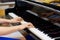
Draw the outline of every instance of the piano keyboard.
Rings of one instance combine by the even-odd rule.
[[[31,28],[27,29],[29,30],[39,38],[42,40],[55,40],[55,39],[48,36],[48,34],[46,34],[42,31],[41,31],[36,28]],[[19,17],[13,13],[9,13],[10,16],[14,18],[17,17]],[[21,23],[21,24],[28,23],[24,21],[22,22]]]

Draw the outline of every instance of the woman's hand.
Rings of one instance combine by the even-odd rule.
[[[4,19],[0,18],[0,23],[4,26],[6,26],[10,24],[11,23],[15,23],[23,21],[23,18],[19,17],[15,17],[17,18],[9,19]]]
[[[15,17],[17,18],[9,19],[4,19],[0,18],[0,23],[7,23],[5,22],[10,23],[15,23],[23,21],[23,18],[19,17]]]
[[[12,19],[11,18],[10,23],[15,23],[23,21],[23,18],[19,17],[17,17]]]
[[[27,28],[34,28],[34,25],[33,24],[29,22],[28,24],[27,22]]]
[[[20,30],[22,30],[26,28],[34,28],[34,25],[31,23],[27,23],[25,24],[21,24],[23,25],[15,26]]]

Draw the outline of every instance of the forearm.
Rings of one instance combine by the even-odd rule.
[[[19,25],[19,26],[7,27],[0,27],[0,35],[5,35],[16,31],[25,29],[26,27],[27,29],[26,25]],[[28,25],[28,24],[27,23],[27,25]]]
[[[0,27],[0,35],[3,35],[11,33],[16,31],[19,30],[18,27]]]
[[[6,22],[10,22],[10,19],[6,19],[0,18],[0,23],[3,22],[1,23]]]

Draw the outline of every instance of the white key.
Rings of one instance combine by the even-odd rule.
[[[35,28],[29,28],[29,30],[33,33],[39,38],[43,40],[55,40],[53,39],[52,39],[48,36],[39,30]]]
[[[15,18],[18,17],[18,16],[13,13],[8,13],[11,17]]]

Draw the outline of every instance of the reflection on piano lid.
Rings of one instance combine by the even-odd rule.
[[[41,5],[42,5],[53,8],[59,10],[60,10],[60,6],[55,5],[43,2],[39,2],[34,0],[33,2],[32,0],[30,1]],[[52,1],[53,0],[51,0],[51,1]],[[48,2],[48,1],[47,0],[47,2]]]
[[[60,11],[57,10],[49,7],[46,7],[47,6],[40,5],[32,2],[26,1],[28,3],[32,5],[33,5],[33,8],[31,10],[28,10],[27,12],[31,13],[32,14],[34,13],[34,15],[38,16],[39,15],[40,17],[45,18],[47,20],[49,19],[49,20],[53,20],[54,19],[54,21],[53,22],[59,23],[59,18],[60,18]],[[32,13],[32,12],[34,12]],[[47,19],[46,18],[47,18]],[[56,18],[56,19],[55,19]],[[58,20],[57,20],[58,19]]]

